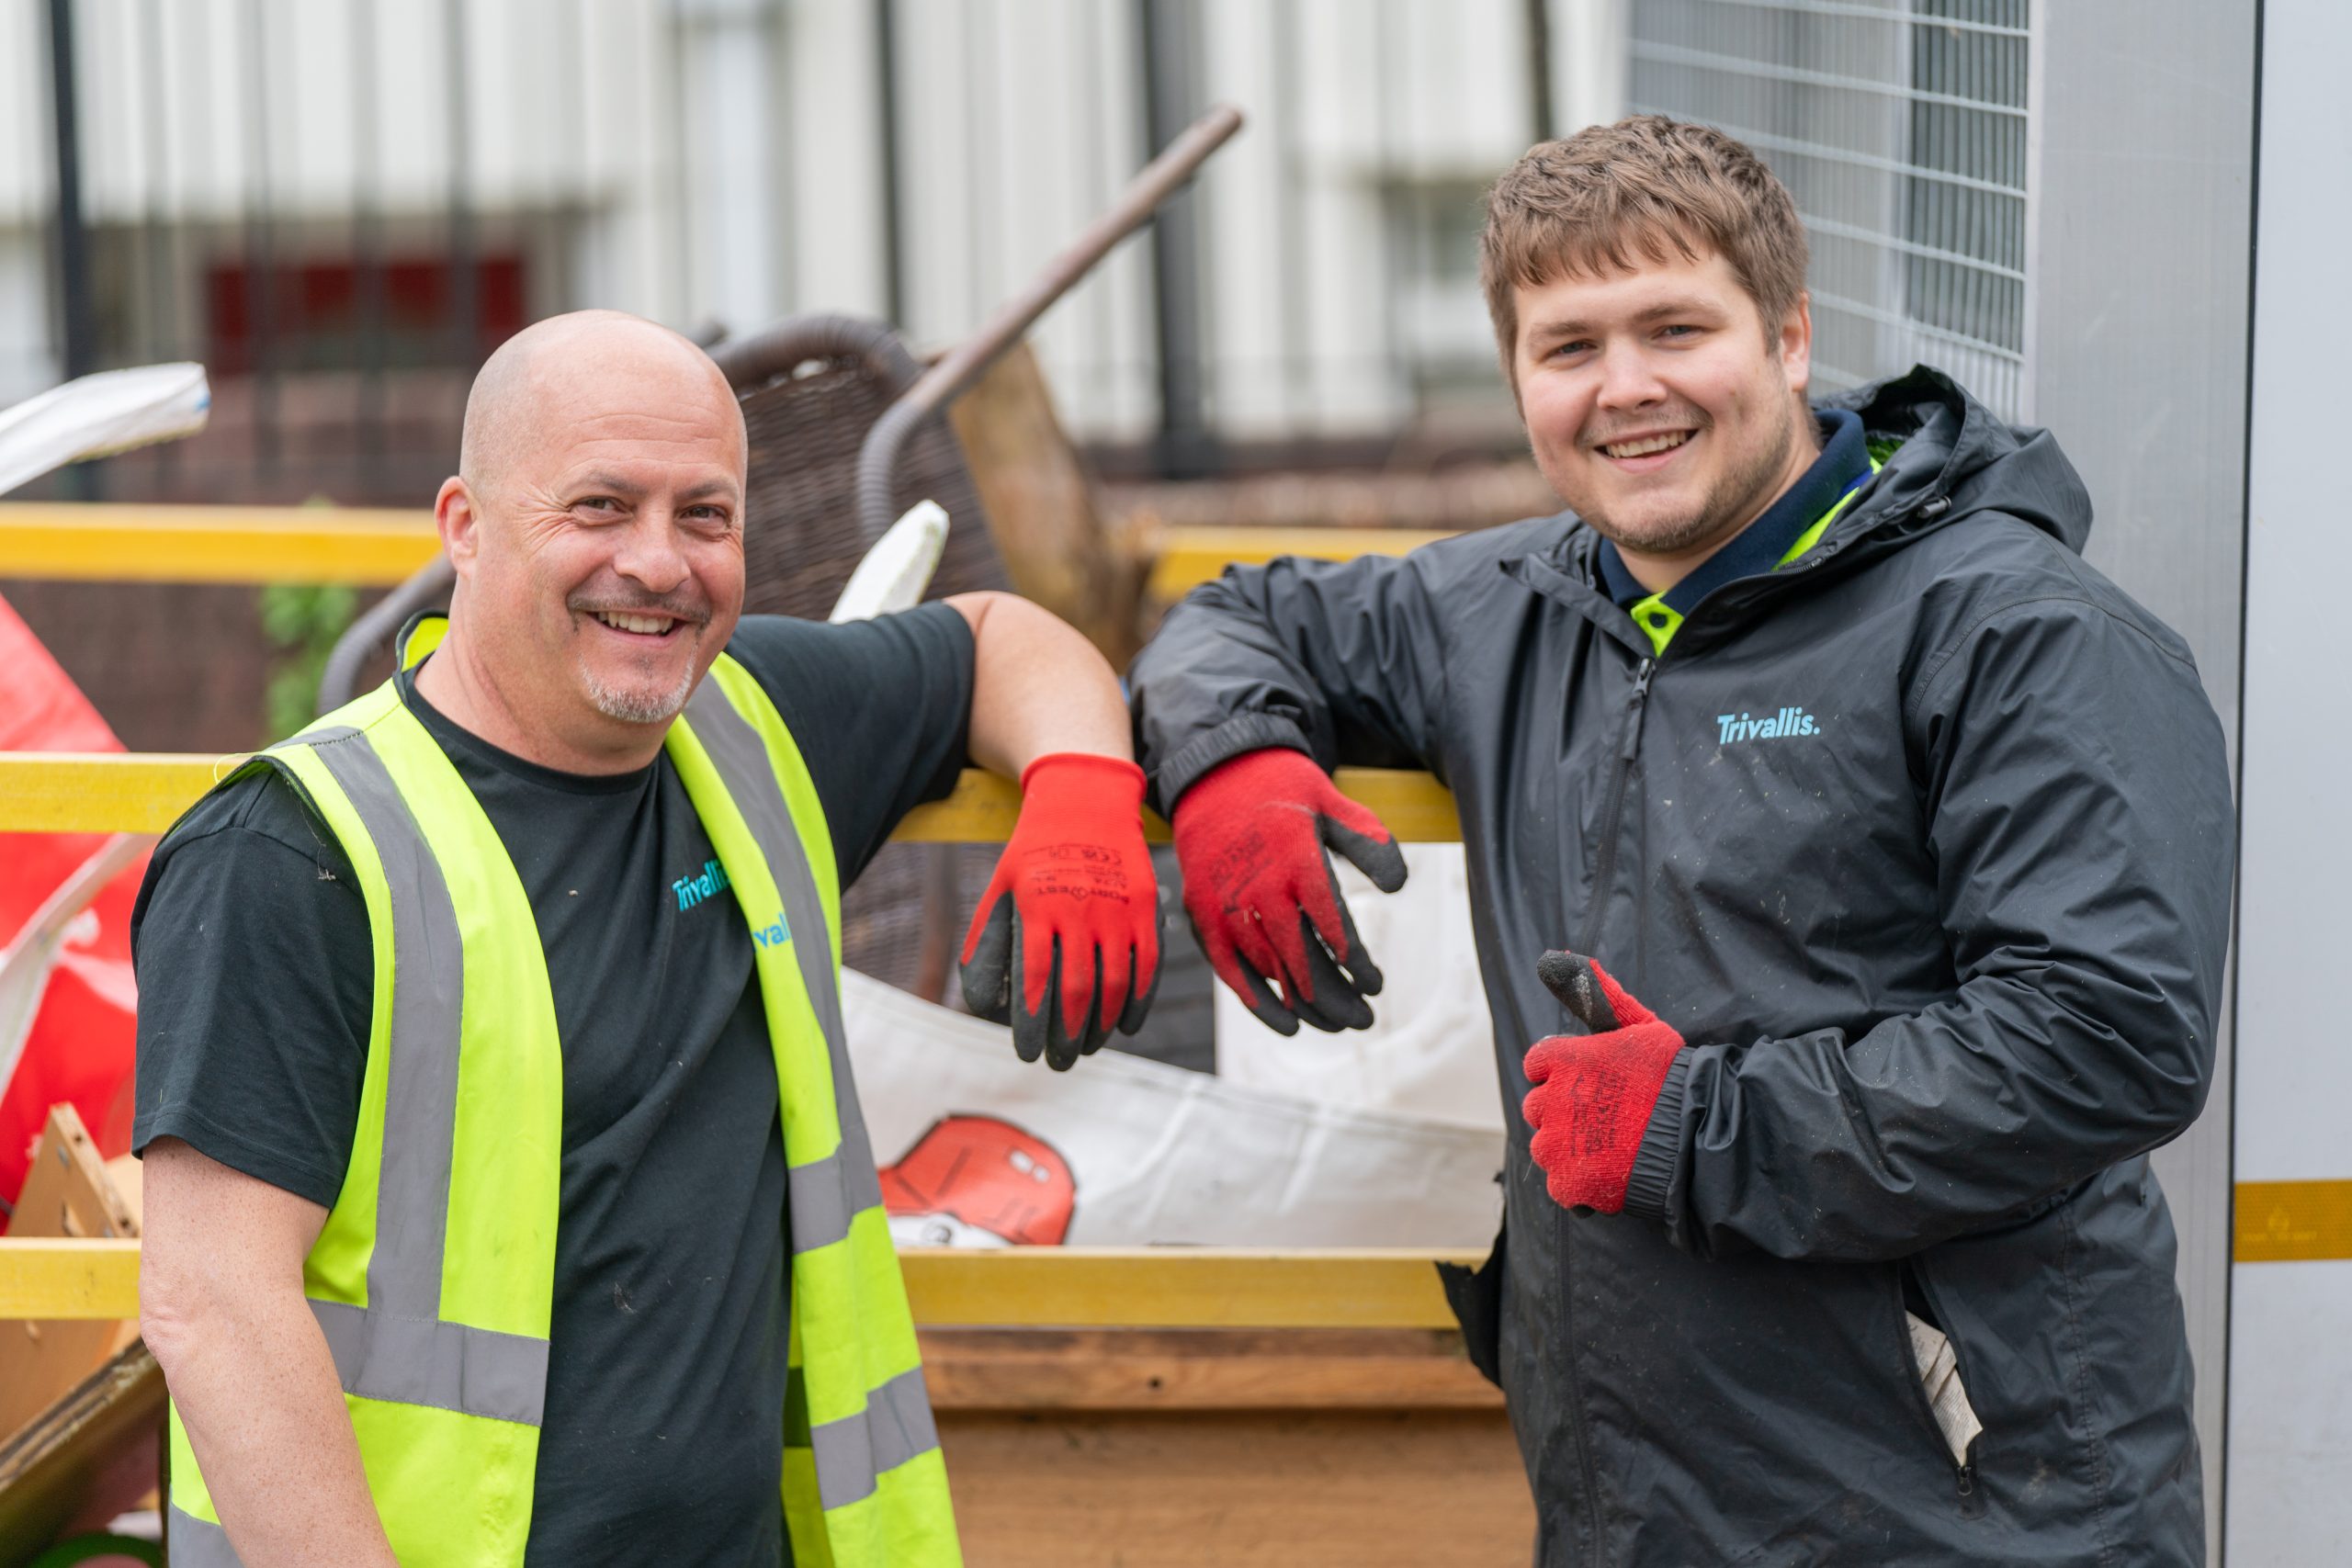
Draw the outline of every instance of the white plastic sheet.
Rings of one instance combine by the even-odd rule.
[[[1354,1110],[1269,1092],[1104,1049],[1062,1075],[1016,1058],[1007,1032],[851,972],[844,975],[845,1021],[861,1100],[901,1241],[974,1246],[1025,1242],[1308,1247],[1384,1246],[1478,1249],[1492,1240],[1499,1210],[1500,1133],[1406,1114]]]
[[[83,377],[0,412],[0,495],[59,466],[189,434],[203,427],[209,409],[209,386],[202,365],[182,362],[103,372]]]
[[[1286,1038],[1261,1024],[1221,982],[1216,988],[1214,1017],[1219,1076],[1236,1086],[1357,1110],[1396,1111],[1500,1133],[1502,1122],[1491,1018],[1484,999],[1467,901],[1466,862],[1459,843],[1416,843],[1402,845],[1409,873],[1404,888],[1385,896],[1343,860],[1335,860],[1342,893],[1364,945],[1383,971],[1384,989],[1371,1003],[1376,1019],[1372,1029],[1329,1034],[1308,1029]]]

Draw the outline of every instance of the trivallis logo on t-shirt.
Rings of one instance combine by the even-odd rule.
[[[688,911],[731,886],[723,865],[715,859],[707,861],[699,874],[678,879],[671,885],[681,912]],[[764,926],[754,927],[752,933],[761,946],[774,946],[790,940],[789,923],[780,909]]]
[[[714,859],[706,862],[699,873],[678,879],[670,886],[678,901],[678,910],[684,913],[730,886],[727,874],[720,863]]]

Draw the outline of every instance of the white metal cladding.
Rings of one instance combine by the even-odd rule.
[[[1924,362],[1944,368],[2005,418],[2025,413],[2030,0],[1640,0],[1631,10],[1630,102],[1636,112],[1660,112],[1714,124],[1752,144],[1788,186],[1811,233],[1815,378],[1822,388],[1850,386]]]

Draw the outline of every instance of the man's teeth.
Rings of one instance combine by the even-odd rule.
[[[1689,437],[1688,433],[1674,433],[1625,443],[1603,446],[1602,449],[1608,456],[1622,459],[1636,457],[1671,449],[1683,444]]]
[[[675,622],[671,617],[641,615],[613,612],[596,612],[596,617],[610,626],[628,632],[650,635],[664,635]]]

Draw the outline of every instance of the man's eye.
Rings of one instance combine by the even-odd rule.
[[[620,510],[619,503],[614,498],[603,496],[594,496],[579,500],[572,503],[572,510],[597,515],[608,515],[616,513]]]
[[[1551,352],[1551,357],[1568,357],[1587,352],[1593,346],[1589,340],[1572,340],[1557,344]]]
[[[680,515],[684,520],[709,526],[723,528],[729,526],[731,521],[730,515],[724,507],[705,504],[689,506],[681,510]]]
[[[1662,336],[1672,337],[1695,335],[1702,330],[1695,325],[1681,323],[1668,325],[1660,329]]]

